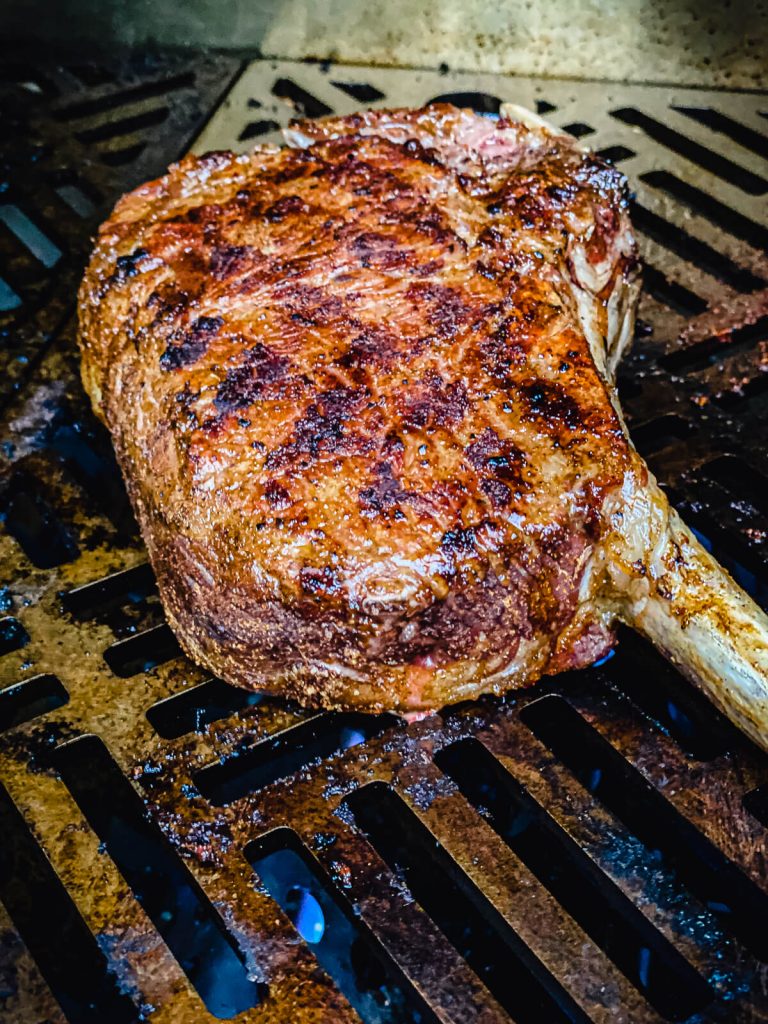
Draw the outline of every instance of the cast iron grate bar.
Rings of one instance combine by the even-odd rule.
[[[721,202],[713,196],[682,180],[670,172],[659,170],[642,173],[639,178],[649,185],[666,193],[727,232],[746,242],[759,250],[768,251],[768,229]]]
[[[679,106],[673,106],[672,109],[697,122],[717,132],[725,135],[745,148],[764,158],[768,158],[768,136],[745,125],[712,108],[703,108]]]
[[[681,880],[733,933],[761,959],[768,959],[768,933],[765,928],[768,911],[768,897],[731,861],[686,819],[565,700],[554,695],[541,698],[521,709],[520,718],[532,731],[569,769],[585,788],[610,810],[650,850],[660,851],[676,869]]]
[[[323,759],[362,743],[398,724],[400,720],[395,715],[385,714],[376,716],[362,713],[328,713],[314,715],[309,719],[265,739],[246,749],[235,753],[223,761],[209,765],[194,773],[193,780],[200,793],[216,805],[228,804],[252,791],[258,790],[305,767],[316,759]]]
[[[735,498],[745,501],[762,516],[768,518],[768,479],[755,467],[748,464],[740,457],[730,454],[725,454],[707,462],[700,467],[698,474],[719,484]]]
[[[281,827],[248,844],[244,850],[246,858],[271,896],[289,918],[322,967],[331,977],[341,992],[366,1024],[440,1024],[439,1019],[393,959],[339,891],[315,857],[311,855],[293,830]]]
[[[734,162],[688,138],[642,111],[632,108],[621,108],[610,112],[612,116],[626,124],[639,128],[654,140],[750,195],[764,195],[768,190],[768,181]]]
[[[570,996],[520,939],[495,907],[453,860],[397,794],[384,782],[373,782],[355,792],[345,800],[352,811],[355,823],[395,874],[405,882],[413,897],[486,986],[493,996],[518,1024],[560,1024],[567,1021],[587,1024],[587,1018]]]
[[[54,753],[54,763],[71,794],[134,894],[209,1011],[216,1017],[228,1019],[258,1004],[265,996],[265,986],[249,979],[241,954],[219,915],[186,866],[157,826],[147,817],[142,801],[129,781],[124,777],[102,741],[97,736],[87,735],[61,745]]]
[[[29,679],[19,682],[0,690],[0,733],[65,705],[69,699],[68,693],[58,678],[50,674],[40,674]]]
[[[61,120],[75,120],[115,109],[130,103],[160,95],[183,88],[188,88],[194,86],[195,78],[193,72],[187,72],[152,82],[147,82],[113,93],[72,103],[54,110],[54,116]]]
[[[475,737],[444,747],[434,760],[510,848],[542,882],[564,908],[664,1018],[682,1021],[711,1002],[714,995],[702,978],[606,875],[601,872],[584,852],[491,753]]]
[[[683,259],[738,290],[747,293],[766,287],[766,283],[748,270],[739,266],[722,253],[636,202],[632,206],[632,216],[633,224],[648,237],[654,240]]]
[[[740,351],[751,348],[761,341],[768,340],[768,316],[764,316],[752,323],[703,339],[677,351],[661,356],[658,363],[666,369],[676,373],[689,373],[705,369]]]
[[[643,278],[646,290],[656,299],[674,311],[686,317],[698,316],[708,308],[705,300],[684,286],[667,278],[663,273],[646,261],[643,265]]]
[[[128,998],[118,990],[117,982],[109,972],[106,959],[75,905],[4,787],[0,784],[0,878],[0,897],[13,923],[70,1024],[135,1024],[138,1016],[136,1008]]]

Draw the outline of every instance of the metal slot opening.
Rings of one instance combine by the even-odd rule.
[[[761,157],[768,158],[768,136],[756,131],[718,111],[711,108],[701,108],[674,106],[672,109],[697,122],[715,131],[725,135],[744,147],[751,150]]]
[[[645,456],[659,452],[665,448],[689,437],[693,431],[693,425],[687,420],[675,414],[666,414],[632,428],[631,433],[632,439],[638,450]]]
[[[114,80],[114,75],[107,69],[99,65],[92,63],[86,64],[67,64],[66,69],[84,84],[91,87],[104,84]]]
[[[359,713],[329,713],[317,715],[235,754],[223,762],[208,765],[193,775],[194,782],[201,794],[217,805],[224,805],[296,772],[316,759],[325,758],[365,742],[400,721],[396,716],[388,714],[376,716]]]
[[[469,108],[479,114],[499,114],[502,101],[496,96],[482,92],[452,92],[438,95],[427,102],[432,103],[450,103],[461,108]]]
[[[26,630],[19,620],[13,617],[4,617],[0,619],[0,656],[1,656],[24,647],[29,641],[29,636]]]
[[[271,91],[273,95],[285,101],[294,108],[299,115],[310,118],[320,117],[332,114],[333,110],[325,103],[315,97],[292,80],[285,78],[280,78],[275,81]]]
[[[103,614],[107,608],[127,602],[136,603],[158,593],[155,577],[149,562],[129,568],[61,593],[61,599],[64,610],[82,619],[89,619]]]
[[[581,138],[593,133],[595,128],[583,122],[574,122],[562,126],[563,130],[564,131],[569,133],[577,138]]]
[[[12,204],[0,205],[0,220],[16,237],[26,248],[38,262],[48,269],[56,265],[62,256],[62,252],[54,242],[17,206]]]
[[[124,679],[142,672],[146,672],[180,655],[181,649],[169,626],[164,623],[114,643],[105,650],[103,658],[114,673]]]
[[[700,760],[711,760],[725,753],[740,741],[739,732],[647,642],[628,629],[622,629],[614,657],[605,671],[612,681],[644,712],[672,737],[685,752]]]
[[[133,1024],[137,1018],[137,1009],[127,997],[119,992],[116,980],[108,971],[106,959],[80,914],[4,787],[0,783],[0,831],[4,839],[0,844],[0,897],[18,932],[63,1011],[69,1024]]]
[[[633,223],[647,236],[702,270],[709,273],[742,292],[748,293],[765,286],[765,282],[704,242],[637,203],[633,203],[632,208]]]
[[[641,111],[631,108],[622,108],[610,112],[612,116],[626,124],[639,128],[651,138],[718,177],[751,195],[763,195],[768,189],[768,181],[756,175],[718,153],[712,151]]]
[[[0,690],[0,732],[4,731],[63,706],[68,702],[69,697],[63,685],[56,676],[49,674],[42,674],[12,685]]]
[[[14,470],[0,497],[0,517],[4,522],[6,530],[19,544],[27,557],[37,568],[48,569],[73,560],[79,555],[79,548],[72,529],[61,521],[46,498],[38,481],[22,470]]]
[[[670,172],[659,170],[644,173],[640,175],[641,180],[653,187],[663,191],[709,220],[714,224],[760,250],[768,250],[768,229],[739,213],[710,195],[682,180]]]
[[[18,295],[4,279],[0,276],[0,313],[9,312],[21,306],[22,300]]]
[[[307,850],[293,831],[287,828],[279,828],[248,844],[244,854],[270,895],[287,915],[322,967],[329,975],[365,1024],[438,1024],[437,1017],[368,927],[354,912],[317,860]]]
[[[613,145],[597,151],[596,155],[614,164],[617,164],[625,160],[636,156],[636,152],[623,145]]]
[[[736,455],[726,454],[706,463],[699,469],[698,474],[721,485],[734,497],[745,501],[761,514],[768,517],[768,480],[757,470]]]
[[[558,1024],[568,1021],[586,1024],[587,1018],[571,998],[517,935],[494,906],[472,882],[395,792],[384,783],[374,782],[356,791],[346,800],[356,824],[396,875],[405,881],[413,897],[513,1019],[520,1024]]]
[[[768,897],[698,830],[692,825],[574,709],[561,697],[547,696],[528,705],[520,711],[520,718],[542,742],[546,744],[584,786],[604,805],[650,850],[659,851],[677,871],[682,882],[744,943],[761,959],[768,958],[768,934],[765,927],[768,911]]]
[[[467,739],[444,748],[434,759],[440,768],[452,779],[472,805],[549,890],[573,918],[659,1012],[668,1019],[682,1021],[712,1001],[713,995],[704,981],[607,876],[603,874],[569,836],[477,739]]]
[[[191,87],[194,83],[194,73],[188,72],[154,82],[148,82],[114,93],[73,103],[59,109],[53,113],[59,120],[70,120],[82,118],[114,109],[128,103],[163,94],[185,87]]]
[[[751,348],[761,341],[768,340],[768,315],[752,323],[735,329],[725,334],[714,335],[688,346],[684,349],[662,356],[659,360],[659,364],[670,371],[686,373],[699,371],[715,364],[741,350]]]
[[[257,1005],[264,997],[264,987],[248,978],[241,954],[220,917],[186,866],[159,829],[146,815],[142,802],[130,783],[122,774],[103,743],[96,736],[84,736],[56,748],[54,762],[70,792],[139,902],[211,1014],[219,1018],[228,1019]]]
[[[707,308],[707,302],[702,298],[681,284],[670,280],[659,270],[647,262],[643,263],[643,278],[646,289],[655,299],[685,317],[692,317],[703,313]]]
[[[352,98],[361,103],[371,103],[385,98],[385,94],[376,87],[366,83],[354,82],[346,82],[332,81],[331,85],[344,92]]]
[[[273,120],[266,119],[250,121],[241,132],[238,137],[238,141],[245,141],[279,129],[280,127],[279,123]]]
[[[166,739],[173,739],[192,732],[202,732],[209,724],[227,717],[245,708],[257,705],[263,699],[261,694],[235,687],[219,679],[211,679],[189,689],[158,702],[147,710],[146,716],[158,735]]]
[[[724,391],[714,396],[715,401],[726,409],[737,409],[742,403],[759,397],[768,390],[768,375],[755,368],[756,375],[744,383],[740,383],[731,390]]]
[[[83,129],[75,132],[75,136],[83,143],[88,144],[105,141],[113,138],[131,134],[136,131],[162,124],[168,117],[171,111],[165,106],[160,106],[132,116],[118,119],[110,119],[92,127]]]
[[[744,795],[743,802],[745,809],[763,825],[768,828],[768,784],[764,784]]]

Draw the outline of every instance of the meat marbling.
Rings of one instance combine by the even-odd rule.
[[[640,276],[623,175],[572,139],[521,108],[506,106],[497,122],[444,104],[423,109],[377,111],[299,124],[287,132],[289,148],[262,146],[245,155],[220,152],[184,159],[165,175],[122,198],[101,230],[79,297],[83,379],[97,413],[110,429],[171,625],[188,655],[232,683],[334,708],[422,710],[531,683],[545,673],[586,666],[609,651],[617,619],[647,634],[757,741],[766,744],[768,621],[682,525],[628,438],[613,387],[615,366],[631,337]]]

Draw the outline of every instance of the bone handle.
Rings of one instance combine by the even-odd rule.
[[[612,575],[624,593],[619,617],[646,636],[744,732],[762,748],[768,750],[768,617],[743,591],[696,539],[652,479],[625,510],[624,535],[627,545],[614,561]],[[632,559],[643,532],[647,546],[640,562]],[[645,530],[638,529],[642,515],[647,515]]]

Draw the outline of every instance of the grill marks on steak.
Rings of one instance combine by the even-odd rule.
[[[567,301],[570,248],[576,237],[597,264],[614,251],[626,221],[623,178],[572,146],[503,121],[496,125],[446,106],[423,112],[381,112],[304,127],[321,137],[310,148],[191,158],[123,200],[102,232],[84,289],[82,334],[123,465],[139,466],[145,536],[174,622],[227,618],[243,652],[245,621],[252,630],[251,664],[284,663],[302,662],[296,678],[314,679],[311,659],[340,664],[368,685],[419,686],[435,666],[467,661],[467,672],[502,670],[522,641],[552,643],[573,615],[588,544],[599,535],[604,497],[620,486],[630,456],[603,382]],[[118,325],[123,345],[112,364],[96,351],[107,323]],[[152,543],[153,523],[181,523],[186,545]],[[217,613],[198,583],[199,613],[191,609],[183,578],[203,580],[213,578]],[[617,288],[633,260],[630,250],[615,259]],[[196,654],[219,650],[222,640],[196,639]]]

